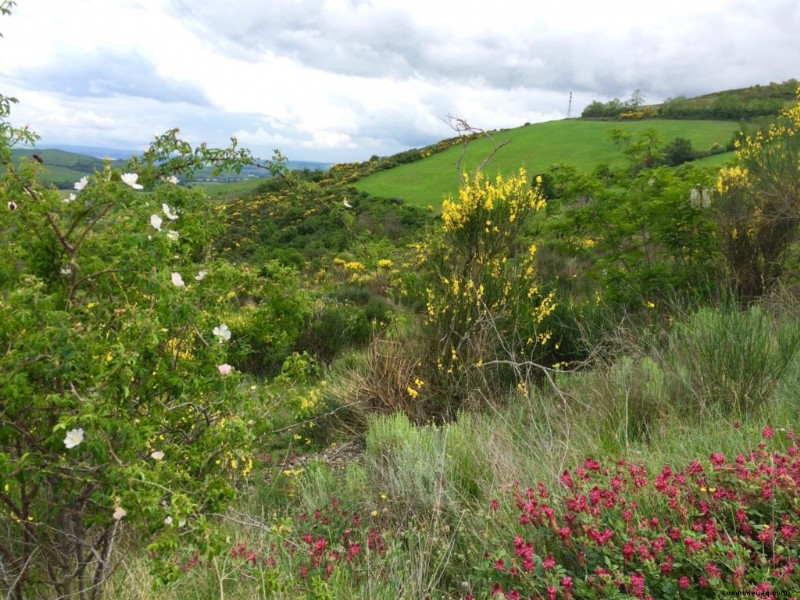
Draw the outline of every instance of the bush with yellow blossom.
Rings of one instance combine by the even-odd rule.
[[[457,202],[448,198],[443,204],[441,229],[419,248],[418,261],[426,275],[426,309],[424,328],[434,368],[429,393],[437,393],[443,400],[442,413],[452,413],[472,394],[482,391],[493,396],[515,386],[531,375],[530,367],[541,357],[550,337],[547,327],[547,318],[556,307],[554,295],[545,291],[537,277],[535,265],[536,246],[522,244],[521,233],[525,222],[546,205],[538,186],[530,186],[524,169],[515,175],[490,179],[479,173],[464,178]]]
[[[780,279],[785,269],[785,261],[797,237],[800,220],[800,101],[782,111],[778,119],[756,132],[742,133],[736,141],[736,163],[720,170],[715,187],[715,210],[721,247],[728,266],[730,276],[741,297],[745,300],[754,298],[766,292]]]

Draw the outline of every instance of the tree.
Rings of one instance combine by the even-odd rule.
[[[632,93],[630,98],[626,102],[626,107],[630,108],[637,109],[644,104],[645,99],[640,89],[635,89]]]
[[[664,159],[668,166],[676,166],[693,159],[693,150],[691,141],[685,138],[677,137],[663,148]]]
[[[609,130],[609,134],[613,142],[624,154],[628,160],[632,172],[652,168],[660,164],[663,158],[662,139],[660,132],[651,126],[634,134],[627,133],[618,127]]]

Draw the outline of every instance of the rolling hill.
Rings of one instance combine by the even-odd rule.
[[[71,189],[75,181],[98,170],[103,168],[104,161],[93,156],[57,149],[12,149],[12,160],[17,164],[23,157],[29,161],[34,154],[38,155],[41,159],[45,168],[42,174],[42,181],[63,189]],[[124,166],[124,161],[118,160],[112,160],[112,164],[119,167]]]
[[[694,150],[708,150],[714,143],[724,148],[739,128],[738,123],[731,121],[684,120],[605,121],[600,120],[564,119],[495,132],[491,135],[496,144],[509,140],[491,159],[484,170],[489,176],[514,172],[522,166],[531,174],[543,171],[551,165],[561,163],[571,164],[583,171],[588,171],[599,164],[621,165],[626,160],[610,138],[608,130],[617,127],[630,134],[651,127],[660,131],[665,144],[679,136],[691,140]],[[492,150],[492,140],[481,138],[468,143],[466,153],[462,146],[458,145],[415,162],[404,164],[363,177],[354,183],[357,189],[380,197],[398,197],[413,205],[439,207],[444,198],[457,192],[459,184],[458,163],[462,169],[473,170]],[[730,157],[729,152],[702,159],[699,164],[720,164]]]
[[[87,147],[70,147],[79,151],[71,151],[60,149],[17,148],[12,150],[12,160],[17,163],[22,159],[31,160],[34,153],[40,157],[45,168],[41,175],[44,182],[62,189],[72,189],[74,182],[103,168],[105,160],[110,160],[113,167],[123,169],[127,160],[132,154],[124,150],[106,149]],[[235,184],[240,184],[256,179],[262,179],[270,176],[266,170],[246,166],[240,174],[232,173],[217,177],[213,176],[210,169],[198,171],[195,179],[200,185],[207,184],[217,186],[228,183],[233,184],[232,190],[238,189]],[[286,166],[291,170],[316,169],[325,170],[330,164],[305,161],[288,161]],[[244,189],[252,189],[254,185],[245,185]],[[97,158],[98,155],[105,155],[106,159]]]

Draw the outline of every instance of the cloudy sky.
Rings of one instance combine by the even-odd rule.
[[[231,135],[262,157],[279,147],[290,159],[325,161],[362,160],[420,146],[454,135],[442,119],[448,114],[461,117],[477,128],[492,129],[567,117],[571,92],[573,117],[593,100],[624,99],[639,88],[648,102],[800,77],[800,3],[796,0],[672,0],[658,3],[639,0],[174,0],[18,0],[11,17],[0,17],[0,93],[19,98],[11,117],[14,125],[28,124],[43,137],[40,146],[75,144],[140,150],[158,133],[177,126],[187,140],[225,146]]]

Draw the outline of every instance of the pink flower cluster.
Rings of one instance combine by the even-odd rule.
[[[775,440],[775,429],[765,427],[758,447],[729,461],[722,453],[712,453],[706,461],[694,460],[678,471],[667,465],[652,478],[642,466],[621,461],[608,468],[590,457],[579,468],[561,473],[559,493],[551,494],[542,483],[524,490],[517,484],[510,489],[510,504],[493,500],[489,512],[501,531],[508,531],[510,547],[507,551],[499,536],[500,549],[486,553],[486,569],[494,581],[486,591],[505,598],[524,597],[546,598],[599,597],[621,593],[644,599],[671,589],[674,596],[693,590],[700,595],[733,590],[768,598],[800,589],[800,510],[796,501],[800,493],[800,449],[792,433],[786,433],[785,451],[767,450],[767,440]],[[503,519],[517,513],[516,523]],[[580,589],[573,592],[573,581],[580,583]]]

